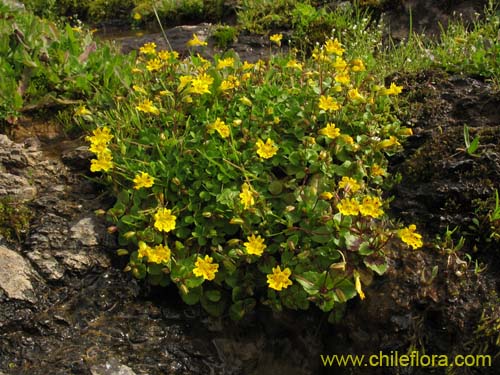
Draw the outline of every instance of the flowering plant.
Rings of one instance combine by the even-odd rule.
[[[242,62],[235,56],[216,57],[213,63],[195,54],[181,60],[175,52],[157,51],[155,44],[144,45],[133,71],[134,85],[128,96],[117,101],[115,108],[104,114],[95,113],[93,121],[103,124],[88,139],[95,155],[91,170],[106,172],[116,190],[117,200],[107,215],[118,229],[121,252],[131,254],[127,270],[137,277],[159,285],[176,284],[185,303],[200,303],[211,314],[222,314],[228,305],[231,318],[239,319],[254,306],[258,299],[277,310],[284,308],[307,309],[312,303],[335,317],[346,301],[357,296],[364,298],[363,285],[368,285],[374,274],[383,274],[387,267],[384,250],[394,233],[414,248],[423,245],[415,227],[393,231],[384,212],[387,207],[381,192],[389,184],[386,155],[399,151],[401,139],[411,134],[411,130],[403,128],[391,111],[403,87],[392,84],[387,88],[375,82],[359,56],[349,56],[339,40],[334,39],[315,49],[310,60],[302,61],[295,55],[276,55],[268,61]],[[273,35],[275,45],[282,39]]]

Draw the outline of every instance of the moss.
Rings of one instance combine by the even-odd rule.
[[[31,210],[25,205],[14,201],[9,197],[2,197],[0,200],[0,235],[4,237],[9,241],[18,240],[16,241],[21,241],[22,237],[27,233],[32,215]]]

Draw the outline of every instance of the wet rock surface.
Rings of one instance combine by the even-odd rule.
[[[478,79],[458,76],[449,77],[439,73],[426,73],[403,80],[411,100],[410,108],[405,109],[411,116],[403,119],[414,126],[414,134],[405,145],[406,151],[392,159],[392,171],[403,174],[403,179],[393,191],[396,197],[391,206],[396,215],[406,222],[416,222],[424,226],[427,232],[432,234],[443,233],[447,226],[451,229],[458,226],[464,229],[472,222],[481,201],[493,197],[495,190],[500,187],[500,92],[494,91],[490,85]],[[479,148],[471,155],[467,153],[464,138],[464,126],[468,126],[471,140],[479,136]]]

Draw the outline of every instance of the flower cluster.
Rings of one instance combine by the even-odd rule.
[[[160,244],[153,247],[148,246],[145,242],[139,240],[138,247],[138,257],[142,260],[145,256],[148,262],[152,263],[161,264],[165,264],[165,265],[169,263],[171,259],[171,251],[169,247],[165,245]]]
[[[305,309],[312,303],[327,313],[354,296],[365,297],[362,285],[374,273],[383,274],[387,267],[383,249],[393,232],[386,225],[382,192],[388,176],[386,155],[397,151],[403,138],[411,134],[391,115],[392,101],[403,89],[393,84],[385,88],[369,75],[367,63],[362,59],[349,56],[347,49],[338,39],[330,39],[313,51],[311,59],[304,60],[293,54],[273,57],[268,61],[241,62],[237,55],[216,56],[210,61],[194,53],[184,59],[174,52],[159,51],[154,43],[144,44],[132,69],[131,95],[121,99],[112,115],[116,144],[111,153],[108,145],[113,136],[108,128],[96,129],[89,139],[92,151],[105,163],[107,155],[115,157],[116,172],[109,176],[121,190],[108,214],[118,229],[121,242],[135,249],[130,254],[129,267],[133,275],[159,285],[176,284],[185,303],[199,303],[212,314],[220,314],[229,302],[229,314],[238,320],[259,299],[279,310],[284,306]],[[402,241],[415,248],[420,239],[411,226],[398,232]],[[202,46],[207,43],[194,34],[188,47]],[[271,43],[280,46],[284,36],[277,34],[270,37]]]
[[[113,168],[113,158],[111,150],[107,147],[109,143],[113,137],[108,127],[102,127],[94,130],[92,136],[87,136],[85,139],[91,143],[89,150],[94,153],[97,157],[97,159],[91,159],[91,165],[90,170],[93,172],[97,172],[102,171],[107,172]]]

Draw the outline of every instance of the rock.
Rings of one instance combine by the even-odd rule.
[[[32,278],[40,278],[27,261],[18,253],[4,246],[0,246],[0,288],[4,290],[8,298],[26,301],[33,303],[37,301],[36,296],[31,281]]]
[[[105,363],[100,365],[92,366],[90,370],[92,375],[135,375],[135,373],[130,367],[120,364],[116,359],[111,359]]]
[[[49,253],[37,250],[30,252],[26,255],[38,268],[43,277],[50,280],[58,280],[62,278],[64,274],[64,269],[62,265]]]
[[[82,146],[75,149],[70,149],[63,152],[61,158],[64,164],[71,168],[83,170],[89,170],[90,166],[90,161],[95,155],[91,152],[90,152],[87,146]]]
[[[94,246],[99,244],[99,240],[98,235],[96,231],[97,224],[95,218],[91,216],[89,216],[81,219],[74,225],[70,229],[70,238],[78,241],[85,246]]]
[[[30,185],[29,181],[24,177],[16,175],[6,172],[0,172],[0,197],[4,196],[8,196],[18,202],[26,202],[32,200],[36,197],[37,193],[36,187]]]

